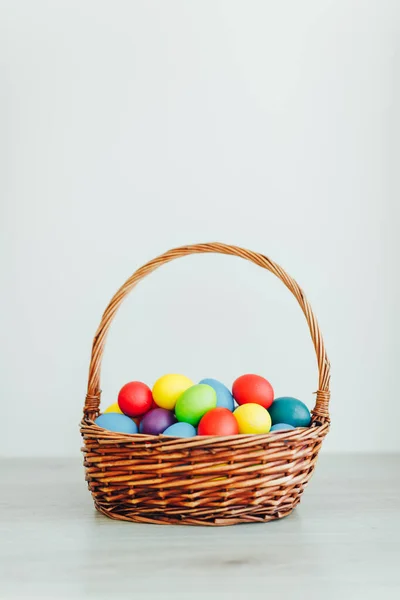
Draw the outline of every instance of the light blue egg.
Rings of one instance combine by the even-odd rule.
[[[192,425],[188,423],[184,422],[178,422],[168,427],[163,433],[163,435],[176,437],[187,438],[192,437],[197,435],[196,428]]]
[[[217,407],[224,407],[233,412],[234,408],[234,400],[232,394],[228,388],[224,384],[217,380],[212,378],[205,378],[198,383],[202,384],[206,384],[212,387],[216,391],[217,397]]]
[[[278,423],[274,425],[273,425],[270,430],[271,432],[275,431],[286,430],[292,430],[296,428],[291,425],[286,423]]]
[[[135,422],[127,416],[122,414],[116,413],[104,413],[95,419],[95,422],[98,426],[110,431],[122,433],[135,434],[138,432],[137,426]]]
[[[273,425],[281,423],[286,423],[291,425],[294,427],[308,427],[311,422],[311,415],[307,406],[301,400],[291,397],[281,397],[275,399],[272,404],[268,409]]]

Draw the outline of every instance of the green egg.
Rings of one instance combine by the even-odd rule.
[[[194,426],[197,426],[203,416],[210,410],[216,407],[217,403],[217,396],[215,390],[210,386],[206,384],[197,384],[184,391],[177,401],[175,408],[175,413],[178,421],[189,423]]]

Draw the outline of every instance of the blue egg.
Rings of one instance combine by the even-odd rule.
[[[278,423],[274,425],[273,425],[270,430],[271,432],[275,431],[286,430],[291,430],[295,429],[295,427],[289,424],[285,423]]]
[[[99,426],[110,431],[122,433],[135,434],[138,432],[137,426],[135,422],[127,416],[122,414],[114,413],[104,413],[95,419],[95,423]]]
[[[197,435],[196,428],[192,425],[188,423],[184,422],[179,422],[174,424],[173,424],[166,429],[163,433],[163,435],[176,437],[187,438],[192,437]]]
[[[139,433],[143,433],[143,420],[141,420],[139,424]]]
[[[281,397],[275,399],[272,404],[268,409],[273,425],[284,423],[296,427],[308,427],[311,422],[311,415],[307,406],[301,401],[292,397]]]
[[[234,400],[231,391],[222,383],[215,379],[209,378],[205,378],[198,383],[202,384],[206,384],[212,387],[216,391],[217,397],[217,407],[224,407],[233,412],[234,408]]]

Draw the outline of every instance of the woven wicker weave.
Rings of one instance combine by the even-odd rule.
[[[87,481],[97,510],[112,518],[145,523],[204,525],[226,525],[249,522],[263,522],[287,516],[297,504],[314,470],[321,444],[329,429],[329,397],[330,367],[317,321],[303,292],[295,281],[278,265],[263,255],[237,247],[218,243],[209,243],[181,247],[167,252],[138,269],[115,294],[104,313],[93,342],[88,385],[81,430],[84,440],[84,461]],[[168,438],[163,436],[130,435],[111,432],[98,427],[93,421],[99,413],[100,397],[100,368],[107,331],[122,301],[141,279],[162,265],[176,258],[195,253],[218,253],[242,257],[275,274],[297,298],[308,323],[317,358],[319,373],[319,381],[311,427],[260,435],[242,435],[227,437]]]

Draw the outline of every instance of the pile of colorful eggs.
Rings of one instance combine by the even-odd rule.
[[[184,375],[168,374],[158,379],[151,390],[145,383],[134,381],[123,386],[118,395],[118,401],[107,408],[95,421],[98,426],[111,431],[132,434],[162,435],[187,438],[198,435],[225,436],[240,434],[261,434],[310,426],[311,416],[306,405],[298,399],[291,397],[274,398],[274,391],[270,383],[259,375],[247,374],[235,379],[231,391],[222,383],[214,379],[204,379],[196,384]]]

